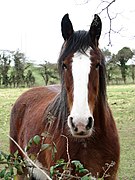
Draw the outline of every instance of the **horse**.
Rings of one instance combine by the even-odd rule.
[[[10,135],[19,146],[23,149],[25,149],[31,138],[37,135],[42,138],[41,139],[38,145],[33,145],[27,152],[27,154],[38,154],[35,162],[40,168],[46,172],[49,172],[51,166],[55,166],[57,161],[63,159],[70,164],[74,160],[78,160],[89,172],[92,178],[101,178],[108,180],[116,180],[118,177],[118,172],[120,157],[120,149],[118,131],[107,99],[106,84],[106,80],[105,59],[103,54],[99,47],[99,40],[102,28],[102,22],[99,15],[95,14],[89,29],[88,31],[82,30],[74,31],[73,26],[68,14],[65,14],[62,19],[61,24],[61,30],[64,41],[58,59],[58,67],[60,78],[60,85],[52,85],[41,87],[35,87],[24,92],[16,101],[12,108],[10,122]],[[31,179],[40,179],[38,180],[48,179],[37,168],[33,168]],[[10,151],[13,155],[18,149],[18,153],[24,158],[24,155],[11,139],[10,141]],[[80,177],[84,176],[84,173],[76,172],[74,165],[71,165],[70,170],[72,177],[71,179],[76,179],[75,176]],[[43,144],[49,147],[49,143],[53,150],[55,145],[56,151],[52,157],[53,151],[49,149],[41,150],[41,146]],[[53,179],[59,179],[55,175]],[[58,171],[62,172],[61,169]]]

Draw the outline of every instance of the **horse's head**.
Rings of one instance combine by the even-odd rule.
[[[62,35],[65,41],[64,42],[59,60],[59,65],[62,75],[61,79],[62,79],[63,86],[66,90],[68,105],[70,112],[68,119],[68,125],[70,129],[72,135],[76,137],[89,137],[92,133],[94,125],[93,111],[94,111],[95,102],[97,98],[99,90],[99,69],[101,62],[101,53],[98,47],[98,42],[101,32],[102,25],[101,20],[98,15],[95,15],[89,31],[74,31],[72,24],[69,18],[68,13],[63,17],[61,25],[62,31]]]

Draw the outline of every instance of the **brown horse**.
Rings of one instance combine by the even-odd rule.
[[[42,169],[49,169],[58,159],[63,159],[67,162],[74,160],[79,160],[94,178],[102,177],[108,180],[116,180],[119,163],[120,150],[117,129],[110,109],[107,100],[106,92],[105,67],[105,62],[104,57],[98,46],[98,42],[100,37],[102,25],[101,18],[97,15],[95,15],[89,31],[74,31],[74,29],[67,13],[63,18],[61,24],[62,35],[64,39],[64,41],[58,61],[58,65],[61,81],[61,85],[33,88],[22,94],[18,99],[14,105],[11,113],[10,130],[10,135],[19,145],[24,150],[30,139],[36,135],[48,134],[50,135],[43,135],[39,145],[31,147],[28,153],[38,154],[36,162]],[[41,144],[51,144],[56,146],[57,152],[53,158],[52,153],[50,149],[41,151]],[[36,179],[46,179],[44,175],[34,168],[32,176]],[[17,149],[17,147],[11,140],[10,145],[10,150],[13,154]],[[74,171],[74,165],[71,170],[72,177],[78,173]],[[115,162],[112,167],[111,162]],[[77,175],[82,177],[82,174]]]

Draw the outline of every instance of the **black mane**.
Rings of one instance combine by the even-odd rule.
[[[61,80],[62,85],[63,83],[63,73],[62,75],[63,71],[62,64],[63,66],[63,61],[68,55],[73,54],[76,52],[79,52],[85,54],[88,48],[93,46],[92,45],[91,38],[90,39],[89,31],[81,30],[82,31],[77,31],[72,34],[70,38],[66,41],[66,46],[65,48],[65,44],[63,44],[60,55],[58,61],[58,68]]]
[[[65,48],[63,44],[62,48],[58,62],[58,63],[59,69],[64,59],[70,54],[72,54],[76,52],[80,52],[85,54],[86,50],[91,46],[92,46],[92,45],[90,37],[89,32],[83,30],[81,31],[77,31],[73,33],[66,43],[66,47]]]
[[[77,52],[78,51],[82,53],[86,53],[85,52],[91,45],[91,41],[90,37],[89,32],[82,30],[83,31],[78,31],[74,32],[67,42],[66,43],[66,47],[62,54],[61,58],[59,59],[64,58],[68,55],[68,54]]]

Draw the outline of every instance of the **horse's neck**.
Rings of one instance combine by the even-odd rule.
[[[95,125],[95,129],[96,128],[100,130],[106,130],[106,129],[108,122],[109,120],[110,122],[110,116],[112,119],[112,115],[107,101],[105,100],[107,99],[99,98],[98,99],[96,102],[94,112],[94,116],[95,122],[94,120]]]

